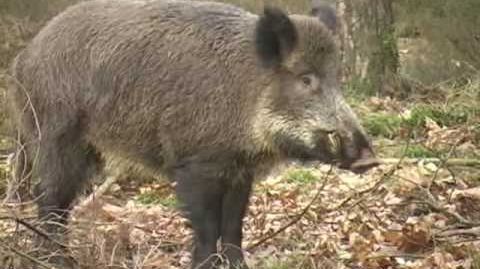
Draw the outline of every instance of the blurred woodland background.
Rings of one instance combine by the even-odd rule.
[[[308,13],[318,1],[335,6],[338,17],[338,42],[341,50],[343,90],[369,133],[373,135],[376,148],[387,164],[363,178],[340,171],[328,176],[323,168],[314,169],[295,166],[276,178],[259,183],[254,194],[246,228],[246,245],[253,246],[247,256],[254,268],[278,269],[283,268],[480,268],[480,0],[312,0],[223,0],[243,7],[255,13],[260,12],[265,4],[279,6],[291,13]],[[88,227],[77,218],[76,240],[90,245],[89,251],[74,250],[74,256],[88,268],[137,268],[181,268],[187,261],[188,228],[177,228],[185,223],[177,217],[176,202],[170,188],[153,180],[118,181],[111,187],[116,191],[98,200],[97,209],[104,224]],[[9,168],[6,161],[14,144],[5,110],[5,86],[6,71],[13,58],[51,17],[80,0],[0,0],[0,200],[7,189]],[[30,253],[24,236],[15,221],[7,221],[15,210],[5,204],[0,207],[0,241],[10,242],[0,252],[5,268],[17,268],[15,249]],[[285,226],[289,227],[263,245],[255,245],[260,239]],[[148,228],[134,224],[141,217],[156,224]],[[317,199],[316,190],[325,197],[308,205],[307,211],[302,209],[313,199]],[[298,221],[292,224],[295,212],[303,212]],[[80,210],[79,216],[85,219],[91,213]],[[169,246],[160,244],[168,238]]]

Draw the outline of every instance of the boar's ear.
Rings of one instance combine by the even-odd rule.
[[[265,7],[264,12],[257,23],[256,30],[256,47],[257,53],[263,65],[268,68],[279,66],[288,54],[290,54],[297,44],[298,40],[298,34],[294,25],[287,15],[284,12],[277,8],[269,7]]]
[[[330,6],[326,4],[315,4],[312,9],[311,12],[311,16],[318,18],[327,28],[334,33],[336,32],[337,24],[337,18],[335,10]]]

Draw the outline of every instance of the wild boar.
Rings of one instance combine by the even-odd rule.
[[[356,172],[363,172],[377,164],[369,138],[342,96],[337,78],[337,51],[332,33],[320,19],[308,16],[288,15],[278,8],[268,7],[258,16],[231,5],[221,3],[175,0],[127,1],[92,0],[73,6],[51,20],[16,58],[11,71],[15,81],[9,91],[10,104],[27,157],[22,159],[24,167],[32,167],[32,176],[41,180],[35,190],[40,217],[65,223],[73,200],[88,180],[102,169],[102,160],[107,156],[125,159],[153,173],[165,175],[176,183],[176,190],[195,233],[192,268],[212,268],[216,265],[217,241],[221,240],[221,252],[230,263],[231,268],[246,268],[241,248],[242,224],[254,179],[286,158],[334,163]],[[55,231],[54,227],[46,225],[46,230]]]

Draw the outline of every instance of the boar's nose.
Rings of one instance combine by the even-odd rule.
[[[340,168],[347,169],[355,173],[363,173],[380,164],[380,160],[376,158],[371,143],[369,139],[363,132],[359,131],[355,131],[350,139],[344,140],[342,141],[341,154],[341,161]]]
[[[376,158],[372,150],[367,148],[365,148],[360,150],[359,158],[357,160],[350,164],[349,170],[353,171],[355,173],[360,173],[358,174],[364,173],[372,168],[377,166],[381,164],[380,160]]]

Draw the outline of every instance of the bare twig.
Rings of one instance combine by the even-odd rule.
[[[443,231],[436,234],[436,236],[441,237],[447,237],[451,236],[464,235],[480,237],[480,226],[476,227],[475,227],[464,229],[456,229]]]
[[[15,254],[32,262],[43,268],[50,269],[56,269],[57,267],[42,261],[26,253],[11,247],[7,245],[0,244],[0,247],[4,249],[6,252],[10,252]]]
[[[33,120],[37,133],[36,141],[32,141],[28,142],[21,139],[22,135],[21,133],[22,128],[17,128],[17,139],[14,141],[17,145],[17,149],[14,155],[15,161],[15,167],[18,163],[19,153],[26,154],[25,147],[27,144],[38,143],[42,140],[42,134],[40,126],[40,122],[38,117],[37,112],[34,106],[30,95],[28,91],[17,78],[5,72],[0,72],[0,78],[6,79],[17,86],[25,94],[26,102],[23,108],[22,113],[27,113],[27,110],[30,109]],[[22,178],[16,178],[16,173],[12,173],[12,182],[8,183],[9,188],[5,197],[4,202],[9,201],[12,197],[18,191],[18,187],[25,183],[25,181],[28,181],[32,171],[26,171],[27,166],[26,164],[29,159],[32,163],[31,166],[33,167],[38,160],[40,148],[41,147],[37,146],[35,152],[34,156],[25,159],[23,166],[24,171],[22,171]]]
[[[423,191],[426,196],[426,198],[419,201],[427,205],[433,210],[437,212],[442,213],[447,216],[454,219],[459,223],[465,226],[470,227],[480,226],[480,222],[477,222],[471,221],[465,218],[456,212],[449,211],[449,210],[443,207],[442,206],[428,189],[419,185],[420,189]]]
[[[15,83],[25,94],[27,101],[26,107],[28,107],[32,110],[32,114],[34,121],[35,126],[38,132],[38,140],[40,141],[42,137],[40,125],[40,122],[34,106],[30,96],[28,92],[20,81],[18,81],[15,77],[5,73],[6,74],[1,74],[6,77]]]
[[[374,259],[389,258],[402,257],[416,259],[421,259],[425,258],[425,255],[409,253],[405,253],[394,252],[390,253],[380,253],[371,255],[366,258],[369,259]]]
[[[378,189],[385,181],[385,180],[390,177],[384,176],[379,180],[371,187],[354,193],[340,202],[338,205],[328,210],[329,212],[337,210],[343,207],[355,197],[359,197],[359,198],[355,200],[351,206],[352,207],[353,207],[358,204],[365,200],[365,198],[364,194],[372,192]],[[388,172],[386,175],[389,174]]]
[[[360,197],[354,201],[350,207],[351,208],[359,204],[362,204],[366,198],[365,194],[378,190],[386,181],[392,178],[392,177],[399,168],[405,158],[407,149],[410,144],[410,140],[408,140],[403,154],[401,158],[396,159],[395,166],[388,171],[384,173],[381,179],[379,180],[371,187],[354,193],[343,200],[337,205],[331,208],[327,209],[324,213],[328,213],[339,210],[356,197]],[[379,217],[375,215],[375,217]]]
[[[436,180],[438,176],[440,171],[444,168],[447,167],[447,163],[451,158],[452,155],[457,147],[457,146],[460,141],[456,141],[452,146],[445,157],[446,158],[441,158],[441,161],[438,168],[435,171],[429,183],[428,189],[431,190],[432,186]]]
[[[468,243],[476,243],[480,242],[480,238],[461,238],[459,239],[453,240],[449,239],[448,242],[448,243],[452,245],[456,245]]]
[[[471,221],[465,218],[456,212],[452,212],[445,208],[441,204],[430,191],[428,188],[423,186],[417,182],[403,177],[399,177],[399,178],[417,186],[424,195],[424,197],[416,197],[417,203],[421,203],[426,205],[432,210],[436,212],[441,213],[453,219],[458,223],[464,226],[471,227],[480,226],[480,222]]]
[[[398,159],[398,161],[395,166],[387,172],[383,174],[382,178],[375,183],[372,187],[353,193],[353,194],[346,198],[336,206],[330,209],[328,209],[329,212],[337,210],[343,207],[355,197],[360,197],[353,203],[352,207],[360,203],[365,199],[364,194],[371,192],[376,190],[381,186],[389,179],[391,178],[400,165],[402,161],[402,159]]]
[[[69,248],[70,247],[50,237],[47,233],[27,222],[21,219],[15,217],[11,217],[7,216],[8,217],[0,217],[0,220],[10,220],[14,221],[19,224],[20,224],[28,229],[32,231],[36,234],[43,238],[48,240],[56,244],[61,247],[65,248]]]
[[[301,212],[297,214],[294,218],[285,225],[280,228],[276,231],[267,236],[252,244],[245,249],[248,251],[250,251],[254,249],[269,240],[273,238],[302,219],[303,217],[308,211],[313,204],[313,203],[319,199],[321,192],[324,188],[326,185],[328,181],[328,177],[331,173],[333,170],[333,166],[331,166],[329,170],[323,179],[322,184],[313,198],[305,207]]]

